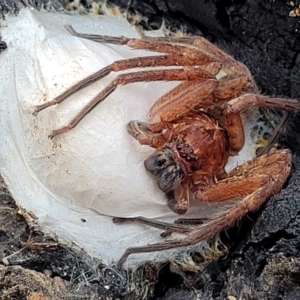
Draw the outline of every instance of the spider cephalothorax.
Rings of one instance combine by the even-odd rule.
[[[179,215],[188,211],[190,195],[199,201],[220,202],[232,199],[239,200],[231,207],[216,217],[201,225],[190,227],[183,225],[170,224],[139,218],[131,219],[162,228],[167,228],[168,234],[174,231],[186,234],[183,239],[176,239],[152,245],[128,248],[118,263],[119,267],[131,253],[155,251],[194,244],[216,233],[225,227],[230,225],[250,211],[256,209],[269,198],[280,191],[290,172],[291,155],[288,150],[271,150],[270,152],[238,166],[227,174],[224,169],[230,155],[235,155],[243,148],[245,139],[241,113],[248,108],[253,106],[278,109],[294,112],[300,108],[298,100],[278,98],[260,95],[250,72],[244,64],[238,62],[202,37],[147,39],[123,38],[78,34],[69,26],[69,31],[74,35],[98,41],[126,45],[135,49],[143,49],[161,54],[145,57],[139,57],[117,61],[76,84],[55,99],[36,107],[35,114],[45,108],[61,102],[75,92],[113,72],[136,68],[154,67],[151,69],[120,74],[110,83],[67,125],[53,132],[49,137],[52,138],[75,127],[96,105],[100,103],[120,85],[148,81],[180,81],[180,84],[157,100],[150,110],[148,122],[132,121],[127,126],[128,133],[142,144],[155,148],[156,152],[145,161],[145,167],[155,178],[160,189],[166,194],[169,207]]]
[[[162,149],[156,152],[145,161],[145,167],[156,179],[159,187],[162,191],[168,194],[170,208],[179,214],[183,214],[187,211],[189,202],[189,191],[194,187],[203,183],[212,185],[214,178],[220,178],[220,174],[224,174],[224,167],[227,162],[229,154],[228,139],[226,131],[218,124],[213,117],[204,112],[196,111],[184,115],[166,128],[160,128],[160,132],[156,132],[156,138],[163,132],[166,137],[165,140],[160,139]],[[145,125],[138,122],[133,121],[128,124],[128,132],[133,136],[150,135],[149,131],[145,131]],[[166,136],[168,131],[171,132]]]

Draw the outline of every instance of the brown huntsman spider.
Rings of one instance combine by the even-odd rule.
[[[128,133],[143,145],[148,145],[156,149],[155,153],[145,160],[145,167],[152,174],[161,190],[166,194],[169,207],[178,214],[183,214],[189,209],[189,200],[191,196],[200,201],[221,202],[232,199],[237,200],[234,205],[217,216],[200,225],[191,226],[179,224],[169,224],[143,218],[131,218],[130,221],[136,221],[167,230],[168,233],[177,232],[183,233],[185,237],[145,246],[128,248],[117,264],[120,268],[130,254],[163,250],[195,244],[213,235],[237,221],[250,211],[256,210],[269,198],[280,191],[291,170],[291,154],[289,150],[272,149],[265,154],[243,164],[226,173],[224,169],[229,157],[237,154],[244,145],[244,131],[240,113],[250,107],[255,106],[270,109],[278,109],[293,113],[299,109],[298,100],[270,97],[259,94],[251,73],[245,65],[235,60],[202,37],[166,38],[134,38],[102,36],[76,33],[72,27],[66,27],[73,35],[99,42],[126,45],[134,49],[143,49],[155,52],[153,56],[132,58],[116,61],[79,82],[54,99],[36,107],[35,114],[48,107],[60,103],[69,96],[111,73],[139,67],[138,71],[120,74],[109,84],[72,120],[65,126],[54,131],[49,135],[51,139],[58,135],[66,132],[76,126],[95,106],[99,104],[119,86],[136,82],[155,81],[180,81],[179,85],[158,99],[150,110],[148,122],[132,121],[127,125]],[[226,75],[218,79],[217,75],[221,70]],[[114,218],[115,222],[120,223],[125,220],[121,218]],[[140,70],[151,66],[153,70]]]

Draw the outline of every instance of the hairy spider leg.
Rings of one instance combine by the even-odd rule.
[[[153,220],[142,217],[132,218],[130,218],[114,217],[113,220],[114,223],[117,224],[132,222],[137,222],[157,228],[165,230],[171,230],[172,232],[183,233],[188,233],[192,230],[190,225],[180,224],[170,224],[156,220]]]
[[[182,83],[169,92],[167,93],[157,100],[150,110],[150,123],[154,124],[161,122],[172,122],[177,119],[177,118],[194,109],[198,110],[205,109],[220,101],[231,99],[237,95],[243,93],[251,88],[251,81],[245,76],[238,77],[232,76],[227,76],[217,81],[209,80],[187,81]],[[244,144],[243,124],[239,113],[233,112],[225,108],[223,116],[223,125],[226,129],[228,134],[229,142],[232,152],[237,152],[241,150]]]
[[[187,49],[193,53],[200,52],[209,59],[210,58],[223,64],[229,67],[230,66],[234,73],[246,76],[254,83],[252,76],[248,68],[243,64],[237,61],[230,55],[223,51],[203,37],[195,36],[173,37],[175,36],[159,37],[148,37],[142,33],[141,39],[121,37],[115,37],[102,35],[77,33],[71,25],[65,25],[66,29],[73,35],[79,37],[95,41],[101,43],[108,43],[120,45],[126,45],[136,49],[145,49],[151,51],[169,53],[171,54],[186,53]],[[189,48],[186,46],[195,46]]]
[[[117,37],[113,39],[120,40],[120,45],[128,44],[131,48],[140,49],[161,53],[165,53],[167,55],[159,55],[143,57],[137,57],[129,59],[119,60],[96,72],[85,78],[72,86],[56,98],[43,104],[36,106],[35,110],[32,114],[37,115],[42,110],[46,108],[60,103],[73,94],[88,86],[106,76],[112,72],[116,72],[134,68],[154,67],[165,66],[165,67],[172,66],[199,66],[199,67],[215,76],[221,69],[221,63],[217,62],[212,56],[207,53],[200,52],[182,45],[174,45],[158,41],[143,41],[136,39]],[[70,32],[76,36],[86,38],[88,35],[76,33],[71,26]],[[113,43],[110,37],[103,36],[103,42],[109,43]]]
[[[154,244],[145,246],[135,247],[128,248],[117,263],[117,267],[120,269],[130,254],[152,252],[187,246],[193,245],[217,233],[223,229],[231,225],[249,212],[257,209],[269,198],[280,191],[283,185],[290,173],[291,167],[291,155],[290,150],[275,150],[269,153],[259,157],[238,167],[231,172],[231,179],[227,178],[214,185],[211,186],[206,189],[206,195],[213,196],[217,194],[222,198],[213,199],[213,201],[221,201],[227,198],[227,184],[222,184],[230,179],[230,184],[234,182],[238,184],[242,176],[253,174],[253,177],[257,179],[258,184],[254,182],[255,188],[248,191],[237,189],[233,189],[230,195],[233,198],[241,198],[241,196],[245,196],[242,200],[238,201],[233,207],[221,213],[220,215],[206,223],[195,227],[182,239],[177,239]],[[138,218],[132,218],[129,220],[140,222]],[[166,223],[166,227],[170,232],[170,227]],[[243,175],[245,171],[249,174]],[[206,199],[208,202],[212,199]],[[252,166],[252,169],[247,169]],[[154,224],[156,221],[152,221]]]
[[[180,54],[178,55],[161,55],[142,57],[136,57],[134,58],[116,61],[76,83],[61,94],[52,100],[42,104],[36,106],[33,115],[37,115],[41,111],[46,108],[60,103],[75,93],[85,88],[108,75],[112,72],[117,72],[121,71],[136,68],[155,67],[164,66],[162,67],[175,66],[188,66],[201,65],[205,63],[201,60]],[[202,66],[201,69],[206,72],[214,76],[219,72],[221,68],[221,64],[217,62],[208,62],[207,66]]]
[[[159,70],[143,71],[121,74],[116,77],[111,83],[107,85],[105,89],[92,99],[67,125],[59,129],[53,131],[49,136],[50,140],[57,135],[67,131],[75,127],[93,108],[103,101],[116,89],[118,85],[124,85],[137,82],[165,81],[188,81],[202,78],[203,79],[210,79],[215,80],[212,75],[202,70],[197,67],[185,67],[178,69],[167,69]]]
[[[238,113],[247,108],[248,107],[255,106],[268,108],[275,109],[281,109],[292,112],[296,112],[300,107],[300,102],[295,99],[275,98],[267,96],[257,94],[247,93],[229,101],[227,104],[229,110],[234,113]]]

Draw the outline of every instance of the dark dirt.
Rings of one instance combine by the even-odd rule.
[[[284,189],[270,200],[259,212],[252,213],[234,228],[229,229],[222,237],[231,250],[228,255],[212,263],[201,273],[186,273],[184,278],[173,272],[169,265],[164,266],[159,272],[153,292],[149,294],[148,299],[235,299],[300,299],[300,193],[299,189],[300,177],[300,114],[297,114],[291,121],[280,142],[281,146],[290,148],[293,153],[293,171],[289,180]],[[146,18],[140,21],[142,25],[154,28],[160,26],[162,19],[173,29],[179,28],[193,34],[202,34],[248,66],[253,74],[261,91],[265,94],[296,98],[300,99],[300,16],[293,17],[289,14],[300,5],[296,0],[293,7],[285,1],[227,0],[175,0],[145,0],[141,1],[111,0],[110,3],[115,3],[133,13],[142,13]],[[41,233],[31,217],[17,207],[2,183],[0,202],[1,210],[0,241],[1,245],[0,252],[0,299],[28,299],[32,300],[57,299],[141,299],[133,293],[126,295],[127,274],[119,274],[108,268],[79,249],[57,244],[56,240]],[[57,0],[28,1],[34,6],[48,10],[62,10],[62,4]],[[22,6],[21,2],[14,0],[0,0],[0,12],[12,11],[16,12]],[[48,244],[48,247],[37,250],[30,250],[31,246],[23,249],[21,242]],[[89,9],[91,1],[81,0],[81,5]]]
[[[116,299],[115,294],[121,295],[125,290],[126,281],[122,283],[113,272],[78,248],[59,245],[53,237],[46,236],[39,230],[35,219],[29,214],[21,208],[17,206],[6,188],[2,178],[0,184],[0,218],[1,222],[0,229],[0,299],[7,300],[23,300],[69,299]]]

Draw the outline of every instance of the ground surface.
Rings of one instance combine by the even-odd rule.
[[[291,177],[284,190],[270,200],[260,212],[252,214],[235,228],[229,230],[224,238],[231,249],[228,255],[211,264],[201,273],[184,273],[185,281],[166,266],[160,271],[158,278],[148,279],[157,282],[152,295],[148,295],[148,299],[196,299],[196,295],[201,299],[300,299],[300,263],[299,259],[300,241],[300,194],[299,190],[300,176],[300,115],[294,117],[281,140],[281,145],[290,148],[293,153],[293,171]],[[254,75],[260,89],[266,94],[300,98],[300,42],[300,17],[291,17],[300,3],[294,2],[294,6],[284,1],[221,1],[177,0],[119,1],[113,1],[133,13],[142,13],[146,18],[140,20],[143,25],[155,27],[159,26],[163,17],[171,28],[180,28],[194,34],[202,33],[208,38],[246,64]],[[32,226],[34,220],[15,205],[4,185],[1,183],[0,212],[0,247],[0,293],[1,299],[41,299],[141,299],[134,294],[126,294],[127,277],[103,266],[78,249],[59,245],[50,237],[46,237]],[[47,10],[62,8],[61,3],[56,0],[51,1],[42,0],[31,3]],[[0,11],[17,11],[20,6],[20,2],[9,0],[0,0]],[[39,242],[40,247],[47,243],[48,247],[35,250],[30,246],[22,250],[22,242]],[[88,8],[90,1],[82,0],[80,6]]]

